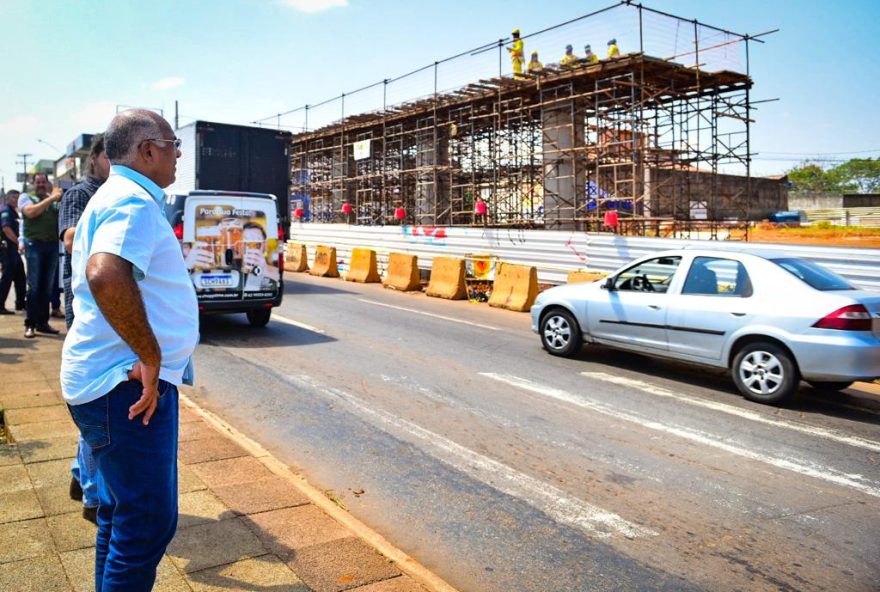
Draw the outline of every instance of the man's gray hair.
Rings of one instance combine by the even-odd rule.
[[[112,120],[104,134],[104,148],[108,158],[113,164],[129,165],[134,162],[137,150],[140,143],[147,139],[161,137],[161,129],[158,121],[160,117],[153,112],[143,109],[132,109],[119,114]]]

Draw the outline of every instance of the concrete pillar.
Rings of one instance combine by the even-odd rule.
[[[435,132],[433,128],[422,129],[417,135],[417,148],[416,165],[419,170],[417,177],[415,197],[415,222],[421,225],[435,225],[450,223],[449,208],[449,130],[448,126],[437,127],[435,140]]]
[[[585,155],[582,149],[585,144],[585,122],[579,109],[574,108],[572,101],[542,109],[543,160],[544,180],[544,214],[545,226],[549,229],[574,229],[578,227],[574,220],[578,206],[582,206],[585,201]]]

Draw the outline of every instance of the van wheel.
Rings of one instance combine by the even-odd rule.
[[[271,313],[271,308],[263,308],[261,309],[254,309],[246,311],[246,315],[249,322],[253,327],[263,327],[267,325],[270,319]]]
[[[799,374],[796,365],[787,351],[775,344],[767,342],[748,343],[735,355],[731,369],[732,378],[738,389],[747,399],[764,404],[778,404],[794,395],[799,385]]]

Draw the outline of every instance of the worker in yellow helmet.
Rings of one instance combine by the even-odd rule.
[[[528,74],[539,74],[543,72],[543,64],[538,60],[538,51],[532,51],[530,61],[528,64]]]
[[[515,78],[522,78],[524,61],[524,44],[520,36],[520,30],[515,28],[512,32],[512,37],[513,39],[512,46],[507,48],[511,58],[514,75]]]
[[[617,58],[620,56],[620,52],[617,43],[616,39],[612,38],[607,44],[608,48],[607,57],[609,59]]]
[[[573,48],[570,44],[566,46],[566,53],[560,61],[560,65],[563,67],[570,68],[576,66],[578,58],[573,52]]]
[[[590,44],[586,44],[584,50],[585,48],[585,56],[584,61],[588,64],[597,63],[599,60],[598,56],[592,52]]]

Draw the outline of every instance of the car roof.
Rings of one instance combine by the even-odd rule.
[[[751,249],[745,250],[738,246],[734,245],[723,245],[708,247],[701,245],[687,245],[677,249],[672,249],[652,254],[657,257],[668,256],[679,256],[683,255],[702,256],[724,256],[735,255],[745,257],[755,257],[768,260],[784,258],[796,258],[799,256],[779,250],[767,249]]]

